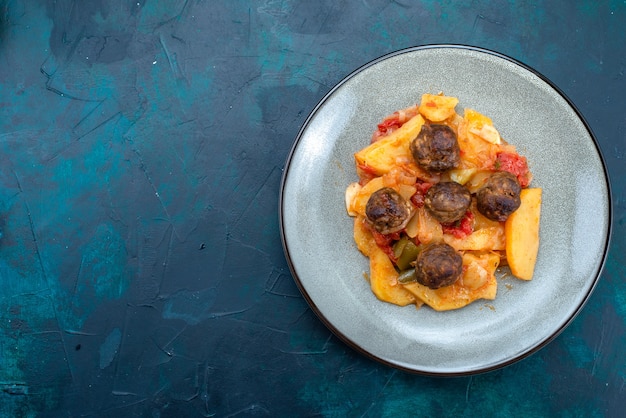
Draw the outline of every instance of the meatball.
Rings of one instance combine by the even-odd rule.
[[[451,285],[457,281],[462,274],[463,268],[463,263],[462,256],[448,244],[443,243],[439,244],[430,244],[420,252],[416,260],[415,273],[416,280],[420,283],[432,289],[436,289]]]
[[[410,150],[413,157],[418,165],[427,170],[433,172],[442,172],[457,167],[460,161],[460,150],[455,132],[449,127],[445,125],[431,124],[425,124],[418,135],[410,144]]]
[[[471,202],[471,193],[465,186],[455,182],[452,181],[448,182],[441,182],[434,185],[429,189],[424,198],[424,204],[426,208],[434,218],[443,223],[450,223],[462,219],[469,207]]]
[[[504,221],[520,206],[521,202],[520,197],[521,187],[517,177],[513,174],[505,171],[501,171],[493,174],[487,179],[483,187],[476,194],[478,211],[486,217],[492,220],[499,221]]]
[[[383,234],[388,234],[402,230],[406,225],[410,219],[413,212],[413,206],[392,188],[386,187],[372,193],[366,205],[366,214],[367,218],[375,230]]]

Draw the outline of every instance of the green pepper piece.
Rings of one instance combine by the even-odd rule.
[[[406,270],[411,267],[411,263],[415,262],[419,252],[419,248],[412,241],[407,239],[407,241],[402,250],[401,254],[398,258],[396,264],[400,271]]]
[[[406,245],[409,241],[408,237],[404,236],[402,236],[399,241],[396,242],[393,246],[393,250],[395,258],[398,259],[401,255]]]
[[[412,268],[401,272],[399,276],[398,277],[398,282],[402,284],[406,284],[410,283],[415,282],[417,281],[415,273],[415,269]]]

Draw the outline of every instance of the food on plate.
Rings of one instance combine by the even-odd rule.
[[[369,258],[369,279],[371,291],[381,300],[401,306],[426,304],[439,311],[461,308],[479,299],[495,299],[497,291],[496,269],[507,264],[516,278],[531,280],[538,255],[541,202],[541,188],[529,188],[532,178],[526,158],[502,137],[490,118],[473,109],[465,108],[462,115],[456,111],[459,99],[441,94],[423,94],[420,104],[394,112],[382,120],[373,134],[369,145],[354,154],[358,180],[346,188],[345,201],[348,214],[354,218],[353,238],[359,251]]]

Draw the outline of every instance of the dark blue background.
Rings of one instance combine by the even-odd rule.
[[[626,399],[625,171],[626,136],[626,1],[608,1],[312,1],[0,0],[0,416],[501,416],[620,416]],[[282,251],[278,225],[278,195],[284,162],[302,123],[318,101],[347,74],[372,59],[401,48],[432,43],[453,43],[479,46],[511,56],[546,75],[577,105],[596,135],[607,164],[613,191],[613,238],[604,273],[583,312],[556,340],[529,358],[494,372],[461,378],[432,378],[404,373],[366,359],[335,338],[313,314],[295,286]]]

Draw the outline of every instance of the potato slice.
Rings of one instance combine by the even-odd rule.
[[[415,296],[401,285],[397,280],[398,274],[388,256],[377,246],[374,245],[369,248],[370,268],[370,281],[371,289],[378,299],[401,306],[405,306],[416,302]]]
[[[354,219],[353,237],[356,245],[360,252],[365,256],[369,256],[371,247],[376,245],[371,233],[365,224],[365,216],[357,215]]]
[[[419,108],[419,112],[427,119],[433,122],[440,122],[445,120],[456,114],[455,108],[459,101],[457,97],[450,97],[441,95],[423,94]]]
[[[458,251],[477,251],[500,250],[505,250],[505,230],[503,225],[499,223],[499,225],[476,230],[469,235],[463,238],[457,238],[453,235],[445,234],[443,236],[444,241]]]
[[[416,115],[396,130],[387,136],[363,149],[355,154],[355,158],[357,165],[364,167],[370,172],[380,176],[390,171],[400,163],[413,161],[409,148],[410,143],[419,133],[424,122],[422,115]]]
[[[533,276],[539,247],[539,235],[540,217],[542,197],[542,189],[538,188],[530,188],[528,189],[523,189],[520,194],[521,204],[517,210],[511,214],[505,223],[506,241],[506,254],[508,263],[512,273],[515,277],[525,280],[531,280]]]
[[[467,168],[453,169],[448,172],[451,181],[454,181],[458,183],[463,185],[467,183],[477,171],[477,168],[473,167],[471,168]]]
[[[409,201],[414,194],[415,194],[417,190],[415,186],[405,185],[406,184],[401,184],[397,186],[397,190],[400,195],[407,201]]]

